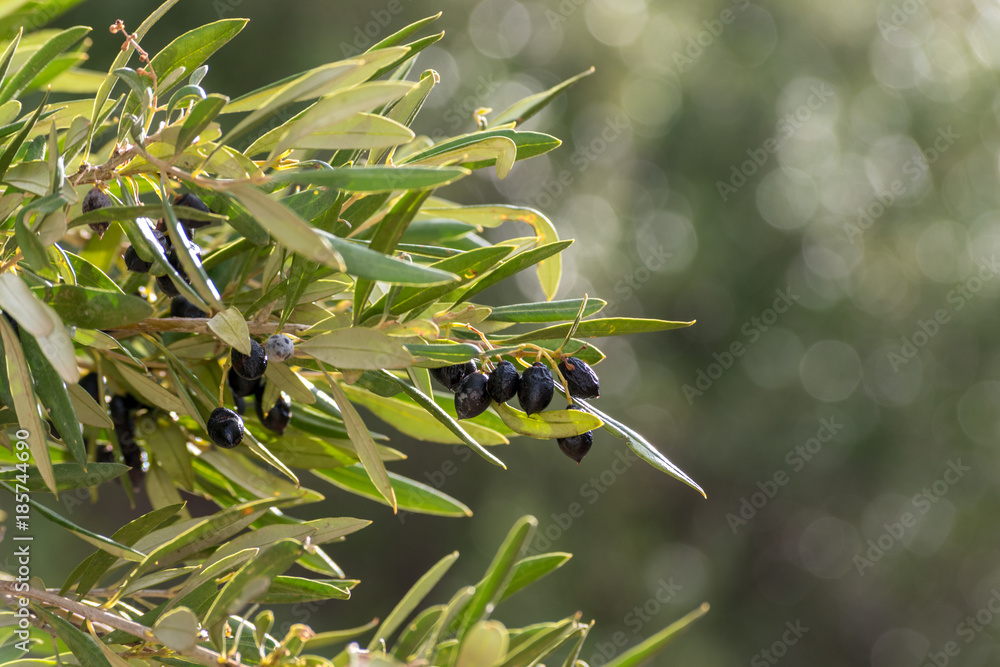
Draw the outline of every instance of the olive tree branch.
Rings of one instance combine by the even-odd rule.
[[[14,581],[0,580],[0,597],[7,598],[6,603],[10,604],[9,598],[22,597],[70,612],[93,623],[124,632],[146,641],[157,641],[152,629],[101,608],[91,606],[45,591],[29,587],[25,590],[14,590],[18,584]],[[233,660],[201,646],[195,646],[193,649],[175,652],[207,667],[245,667],[242,662]]]
[[[208,324],[209,320],[205,318],[149,318],[126,326],[104,331],[110,335],[117,337],[124,337],[148,333],[171,332],[194,333],[213,333]],[[288,333],[297,334],[307,330],[312,325],[289,323],[282,326],[275,322],[266,322],[248,321],[247,326],[251,335],[269,335],[277,333]]]

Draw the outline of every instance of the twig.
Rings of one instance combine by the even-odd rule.
[[[0,581],[0,596],[10,598],[23,597],[62,609],[95,623],[124,632],[146,641],[155,641],[155,636],[150,628],[97,607],[93,607],[55,594],[29,587],[27,591],[15,591],[16,581]],[[207,667],[245,667],[242,662],[229,659],[201,646],[196,646],[192,649],[174,652]]]
[[[119,337],[138,335],[144,333],[171,332],[192,333],[213,333],[207,324],[209,320],[205,318],[173,318],[148,318],[139,322],[105,332],[112,336]],[[281,327],[275,322],[259,322],[251,321],[247,323],[250,335],[269,335],[280,332],[297,334],[309,329],[311,325],[288,323]]]

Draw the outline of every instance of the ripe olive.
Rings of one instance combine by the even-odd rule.
[[[226,448],[235,448],[242,442],[244,435],[244,426],[243,421],[239,415],[233,411],[223,407],[214,408],[207,422],[207,430],[209,437],[214,444]]]
[[[152,262],[147,262],[141,259],[135,250],[133,246],[130,245],[126,250],[124,254],[124,262],[129,271],[136,273],[148,273],[152,266]]]
[[[517,395],[520,382],[520,377],[513,363],[506,361],[500,361],[490,375],[487,389],[492,399],[499,403],[504,403]]]
[[[264,375],[268,362],[268,358],[264,349],[257,341],[251,340],[251,351],[250,355],[245,355],[234,348],[231,352],[232,369],[238,375],[244,379],[249,380],[254,380],[258,379]]]
[[[280,435],[283,434],[289,423],[291,416],[291,406],[284,392],[280,393],[275,403],[266,414],[264,413],[263,402],[263,390],[264,384],[260,383],[255,398],[255,406],[258,418],[263,426]]]
[[[572,357],[564,357],[558,365],[559,369],[566,381],[571,396],[584,399],[599,398],[599,380],[597,375],[585,361]]]
[[[109,196],[100,188],[95,186],[87,192],[82,203],[81,211],[85,214],[95,210],[107,207],[112,206],[113,202]],[[101,239],[108,228],[110,223],[106,222],[90,223],[90,227]]]
[[[543,411],[550,403],[554,394],[554,381],[550,369],[540,362],[535,362],[532,366],[525,370],[522,374],[518,391],[518,399],[523,410],[529,415]]]
[[[440,368],[430,369],[431,376],[447,389],[454,392],[465,377],[477,371],[476,363],[470,360],[464,363]]]
[[[490,406],[491,398],[487,388],[488,378],[484,373],[476,372],[465,377],[456,389],[455,398],[455,409],[459,419],[467,419],[475,417],[483,413]]]
[[[183,296],[176,296],[172,298],[170,306],[170,313],[172,317],[189,318],[206,318],[208,314],[198,308]]]
[[[561,451],[567,456],[579,463],[581,462],[583,457],[590,451],[593,443],[593,431],[588,431],[582,434],[565,438],[561,438],[557,439],[557,443]],[[579,410],[578,407],[572,405],[567,408],[573,410]]]

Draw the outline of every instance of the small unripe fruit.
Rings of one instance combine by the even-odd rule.
[[[232,368],[235,373],[245,380],[256,380],[263,376],[267,367],[268,359],[267,355],[262,346],[257,342],[251,339],[251,351],[250,355],[245,355],[238,350],[234,348],[231,353]]]
[[[477,371],[477,368],[474,362],[470,361],[460,364],[439,368],[430,369],[431,376],[447,389],[454,392],[465,377]]]
[[[550,369],[540,362],[536,362],[523,372],[518,391],[518,397],[520,405],[527,415],[529,415],[543,411],[550,403],[554,394],[554,381]]]
[[[597,375],[585,361],[571,357],[566,357],[558,365],[559,369],[566,381],[570,395],[578,398],[587,399],[599,397],[599,380]]]
[[[492,399],[499,403],[504,403],[517,395],[518,390],[520,383],[520,376],[517,371],[515,365],[508,361],[500,361],[490,375],[488,380],[487,389]]]
[[[291,338],[283,334],[274,334],[267,339],[265,343],[265,351],[269,359],[280,362],[288,361],[294,354],[294,343]]]
[[[490,406],[491,398],[487,389],[488,378],[485,374],[477,372],[466,376],[456,389],[455,398],[455,409],[459,419],[469,419],[480,415]]]
[[[275,403],[265,415],[263,408],[263,384],[261,384],[255,397],[255,404],[257,415],[262,425],[281,436],[290,422],[291,414],[291,407],[289,402],[284,394],[280,393]]]
[[[128,270],[137,273],[148,273],[152,265],[152,263],[142,260],[137,253],[131,244],[124,253],[124,262]]]
[[[170,306],[170,313],[172,317],[189,318],[206,318],[208,314],[198,308],[183,296],[176,296],[172,298]]]
[[[113,202],[109,196],[98,187],[94,187],[85,195],[81,209],[83,214],[99,209],[112,206]],[[107,222],[91,223],[89,226],[101,239],[108,228],[110,223]]]
[[[593,431],[588,431],[582,434],[565,438],[561,438],[557,439],[557,443],[561,451],[567,456],[579,463],[581,462],[583,457],[590,451],[593,443]],[[579,410],[579,408],[571,405],[566,409],[575,410]]]
[[[237,413],[224,407],[220,407],[213,410],[207,422],[207,430],[210,440],[218,446],[231,449],[236,447],[242,442],[244,435],[244,426],[243,421]]]

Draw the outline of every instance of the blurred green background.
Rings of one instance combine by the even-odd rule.
[[[331,551],[350,576],[363,579],[351,601],[289,609],[285,620],[333,630],[383,615],[425,568],[454,548],[463,556],[436,597],[477,579],[515,518],[528,512],[539,517],[541,535],[532,548],[574,552],[574,560],[531,591],[514,597],[497,616],[510,624],[554,620],[579,609],[598,622],[582,656],[594,667],[707,600],[713,611],[656,662],[663,665],[996,665],[1000,587],[1000,499],[988,482],[996,476],[1000,410],[1000,356],[996,345],[1000,228],[998,187],[1000,8],[989,2],[775,0],[769,3],[626,0],[509,1],[316,0],[187,0],[163,20],[142,44],[153,53],[186,29],[226,16],[252,19],[240,37],[211,59],[206,89],[236,95],[298,71],[356,53],[420,17],[444,11],[435,25],[447,37],[419,57],[417,71],[434,68],[442,76],[415,129],[434,137],[471,131],[476,107],[500,108],[594,65],[597,70],[528,125],[563,138],[560,150],[517,165],[505,181],[484,170],[441,193],[469,204],[501,200],[542,209],[575,244],[567,253],[560,297],[602,296],[616,315],[699,320],[685,331],[601,341],[602,408],[632,424],[706,488],[708,500],[643,464],[633,465],[624,445],[604,433],[579,467],[552,444],[518,439],[500,454],[510,468],[506,474],[458,448],[399,441],[410,458],[396,469],[465,501],[476,514],[468,520],[392,516],[388,509],[330,489],[326,506],[302,511],[373,518],[376,523]],[[92,67],[104,71],[122,41],[103,30],[120,17],[133,29],[158,2],[103,0],[83,4],[56,23],[95,25]],[[87,512],[94,527],[113,531],[130,513],[112,493]],[[497,305],[541,296],[529,275],[484,295]],[[53,553],[48,567],[56,581],[70,565]]]

